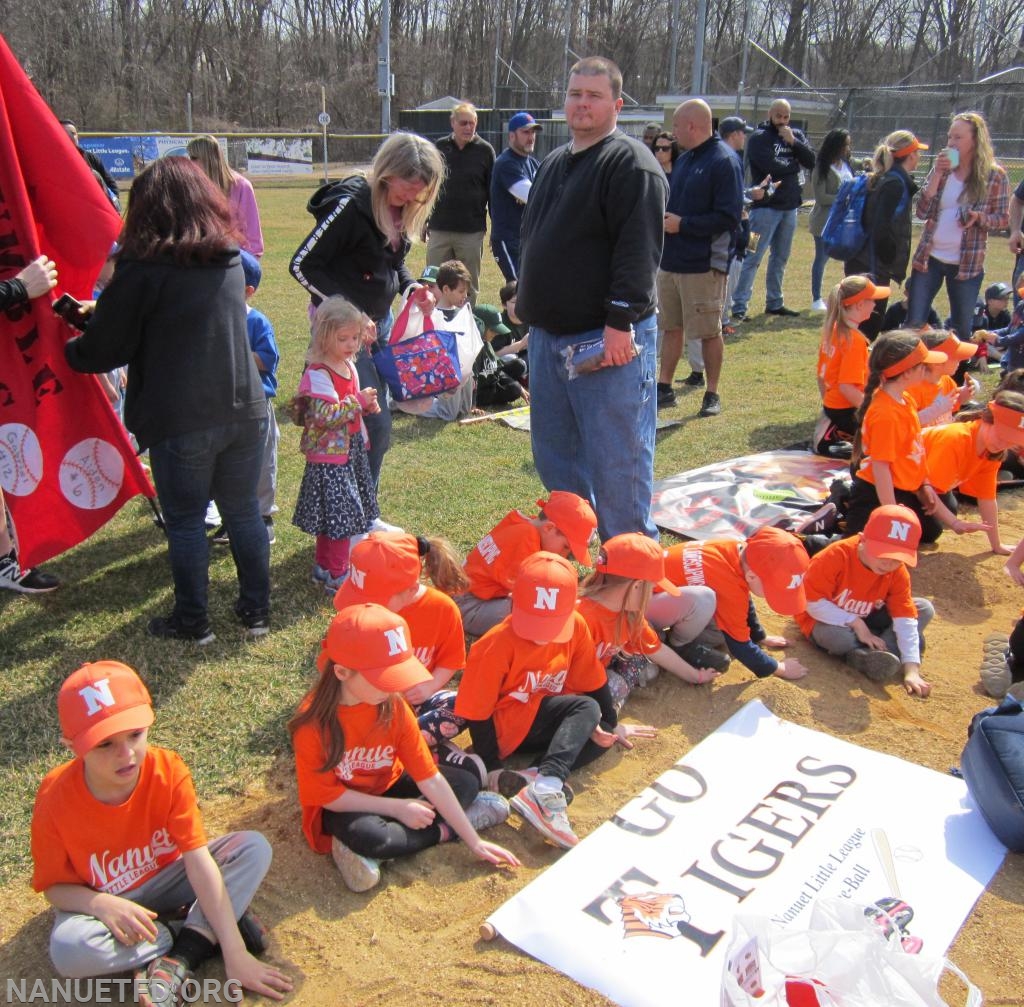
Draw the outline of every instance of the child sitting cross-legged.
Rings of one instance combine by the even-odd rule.
[[[278,1000],[293,987],[286,975],[253,957],[265,949],[266,931],[248,908],[269,867],[272,854],[268,841],[258,832],[236,832],[208,842],[188,769],[175,752],[147,744],[154,715],[148,690],[133,669],[113,660],[83,665],[64,681],[57,698],[62,739],[76,757],[48,773],[38,791],[32,817],[33,885],[57,910],[50,940],[50,953],[58,973],[75,979],[134,970],[139,1004],[177,1007],[182,986],[202,963],[220,952],[227,978],[255,992]],[[183,926],[175,935],[165,921],[185,904],[189,907]],[[146,990],[158,990],[168,995],[152,1000]]]

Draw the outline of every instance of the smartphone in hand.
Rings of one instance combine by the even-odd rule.
[[[83,311],[83,304],[69,294],[65,293],[52,304],[52,311],[71,325],[80,329],[85,329],[86,317]]]

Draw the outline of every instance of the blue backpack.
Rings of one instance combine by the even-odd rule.
[[[868,233],[864,226],[864,213],[868,192],[868,174],[862,174],[841,184],[821,235],[822,240],[830,257],[844,262],[854,257],[864,246],[868,239]]]

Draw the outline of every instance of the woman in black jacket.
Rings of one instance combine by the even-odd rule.
[[[873,172],[869,180],[869,189],[864,212],[864,224],[869,237],[862,250],[844,264],[845,275],[869,274],[879,286],[888,286],[893,279],[901,284],[907,275],[911,248],[911,218],[914,196],[918,188],[911,175],[917,166],[921,150],[929,149],[908,130],[899,130],[888,135],[875,151]],[[880,331],[888,301],[877,301],[871,316],[858,327],[872,343]]]
[[[321,187],[311,198],[307,208],[316,219],[316,225],[294,254],[290,266],[291,274],[309,291],[313,308],[329,296],[342,295],[366,313],[376,324],[378,345],[385,345],[392,325],[391,305],[396,295],[417,286],[404,263],[412,241],[420,237],[433,209],[445,172],[445,164],[435,145],[411,132],[391,135],[377,151],[368,176],[356,175]],[[372,476],[378,484],[383,457],[390,444],[391,416],[386,407],[377,414],[363,416],[370,442],[368,454]],[[375,387],[383,407],[386,391],[366,348],[358,355],[356,367],[362,388]]]
[[[207,643],[214,638],[207,618],[208,550],[204,521],[208,500],[214,499],[229,535],[240,587],[234,610],[252,638],[269,632],[269,545],[256,494],[266,428],[266,399],[247,341],[245,287],[236,234],[227,200],[196,164],[179,156],[156,159],[134,180],[114,276],[98,301],[83,334],[65,344],[66,359],[74,369],[95,374],[128,365],[124,422],[143,450],[147,448],[165,523],[175,594],[172,614],[149,621],[150,635]]]

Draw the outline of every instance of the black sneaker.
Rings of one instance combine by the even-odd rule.
[[[795,317],[799,316],[800,312],[789,308],[783,305],[773,309],[766,309],[765,314],[784,317]]]
[[[699,371],[692,371],[690,375],[681,382],[684,386],[695,388],[704,387],[705,383],[704,373]]]
[[[215,636],[211,630],[206,620],[200,623],[185,623],[173,614],[167,617],[156,617],[149,622],[147,629],[149,634],[154,637],[164,639],[174,639],[194,642],[201,646],[205,646],[214,640]]]
[[[14,551],[0,558],[0,588],[12,590],[21,593],[45,593],[55,590],[61,586],[61,581],[55,576],[44,571],[34,568],[26,570],[21,569]]]
[[[216,545],[228,545],[230,540],[225,526],[222,523],[215,528],[210,538],[211,542]]]
[[[721,403],[719,395],[714,392],[707,391],[704,395],[701,408],[698,414],[699,417],[705,417],[716,416],[721,413]]]
[[[670,384],[664,384],[658,381],[657,386],[657,408],[659,409],[676,405],[676,395]]]
[[[246,610],[240,602],[236,602],[234,608],[235,614],[245,627],[247,636],[252,639],[257,639],[269,634],[270,630],[269,612],[265,610]]]
[[[731,322],[735,325],[741,324],[746,321],[747,316],[746,311],[734,311],[731,315]]]
[[[247,951],[254,956],[262,954],[266,949],[268,941],[268,930],[251,909],[247,909],[237,921],[237,926]]]
[[[720,672],[728,671],[732,658],[716,649],[697,642],[690,642],[679,646],[669,644],[670,648],[681,658],[695,668],[708,668]]]
[[[273,518],[270,516],[264,516],[263,521],[266,528],[268,539],[268,544],[273,545],[276,541],[276,537]]]

